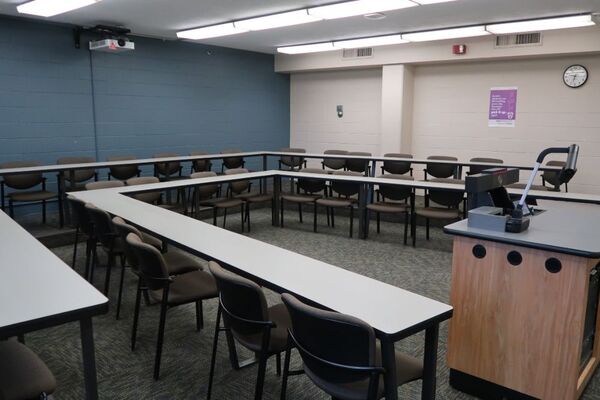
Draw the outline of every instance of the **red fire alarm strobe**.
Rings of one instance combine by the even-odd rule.
[[[461,45],[454,45],[452,46],[452,50],[453,54],[458,55],[463,55],[467,53],[467,46],[463,44],[459,44]]]

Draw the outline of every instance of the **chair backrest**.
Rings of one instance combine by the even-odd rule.
[[[348,158],[346,161],[346,168],[351,171],[364,173],[368,169],[369,161],[368,159],[352,159]],[[361,156],[372,157],[372,154],[368,152],[348,152],[347,155],[357,156]]]
[[[132,233],[136,235],[141,238],[142,236],[139,230],[135,227],[129,224],[124,220],[120,217],[116,216],[112,218],[112,222],[115,229],[122,241],[123,245],[124,252],[128,262],[128,265],[132,267],[136,271],[138,271],[138,266],[139,264],[133,249],[129,244],[126,239],[128,234]]]
[[[282,299],[290,314],[292,325],[290,332],[293,340],[297,346],[305,367],[314,375],[325,381],[332,383],[350,383],[368,378],[372,371],[376,371],[376,339],[374,329],[365,322],[357,318],[344,314],[322,310],[302,303],[292,295],[284,293]]]
[[[207,184],[201,185],[196,187],[198,198],[202,200],[207,199],[211,197],[218,192],[219,188],[219,184]],[[190,178],[192,179],[212,177],[216,177],[218,175],[214,172],[210,171],[206,171],[202,172],[198,172],[191,174]]]
[[[343,158],[323,158],[323,165],[328,168],[336,170],[339,170],[344,168],[346,164],[346,160]],[[324,150],[323,154],[345,155],[349,152],[345,150],[338,150],[332,149],[330,150]]]
[[[320,192],[326,190],[326,181],[322,179],[299,178],[297,182],[298,188],[303,191],[307,193],[312,194]],[[300,170],[300,172],[307,173],[313,173],[322,174],[325,172],[321,169],[311,168],[307,168]]]
[[[160,175],[166,176],[177,175],[179,172],[181,165],[179,161],[172,161],[168,162],[159,162],[155,164],[156,172]],[[166,152],[162,153],[155,153],[152,158],[161,158],[178,157],[178,153]]]
[[[109,181],[104,181],[90,182],[85,184],[85,189],[88,190],[106,189],[107,188],[121,187],[125,185],[123,181],[117,180],[113,180]]]
[[[292,156],[281,156],[280,160],[282,164],[283,164],[292,168],[300,167],[304,162],[304,157]],[[306,149],[300,148],[291,148],[281,148],[280,151],[290,153],[306,153]]]
[[[244,160],[243,157],[224,157],[222,160],[224,166],[228,169],[233,169],[242,168],[244,164]],[[239,149],[226,149],[222,151],[221,150],[221,154],[229,154],[240,153],[243,151]]]
[[[502,164],[505,162],[501,159],[493,158],[479,157],[475,157],[470,160],[470,162],[479,162],[495,164]],[[478,174],[485,170],[493,167],[478,165],[474,165],[469,167],[469,170],[468,175],[471,175]]]
[[[68,196],[66,201],[69,201],[70,207],[73,212],[74,220],[74,225],[79,227],[80,231],[89,236],[93,236],[93,224],[90,216],[86,208],[86,203],[74,197]]]
[[[164,288],[170,283],[169,273],[163,257],[159,250],[154,247],[143,242],[140,236],[134,233],[129,233],[126,237],[126,242],[131,248],[138,263],[138,271],[142,277],[145,284],[150,290],[156,290]]]
[[[100,242],[106,246],[110,246],[114,243],[116,231],[114,229],[111,216],[105,211],[96,207],[92,203],[87,203],[85,207],[92,222],[95,235]]]
[[[57,160],[57,165],[72,164],[79,164],[94,163],[95,159],[91,157],[64,157]],[[95,175],[95,169],[78,169],[74,171],[74,183],[83,182],[93,178]],[[71,175],[69,171],[66,171],[64,175],[65,176],[65,180],[70,181],[70,177]]]
[[[239,181],[230,182],[229,187],[233,194],[239,194],[244,192],[248,190],[250,184],[250,180],[237,180]],[[225,171],[225,175],[244,174],[250,172],[244,168],[232,168],[234,169],[229,169]]]
[[[211,160],[207,159],[199,159],[197,160],[193,160],[192,164],[192,168],[194,172],[199,172],[210,171],[212,165]],[[208,155],[209,153],[201,151],[195,151],[190,153],[190,156],[201,156]]]
[[[456,170],[456,165],[451,164],[437,163],[426,163],[426,170],[427,174],[432,176],[436,178],[447,178],[453,176]],[[426,159],[431,160],[459,161],[456,157],[448,156],[430,156]]]
[[[427,191],[429,199],[435,203],[444,206],[451,208],[459,208],[460,204],[464,199],[464,192],[452,191],[437,189],[431,190],[431,189]],[[436,178],[431,180],[432,182],[453,183],[462,183],[464,186],[464,181],[456,179]]]
[[[348,197],[358,194],[360,187],[360,183],[339,181],[331,180],[331,189],[335,192],[343,196]],[[334,171],[332,175],[345,176],[357,176],[359,177],[363,175],[357,172],[349,171]]]
[[[110,171],[111,176],[117,179],[122,180],[126,180],[130,178],[135,177],[138,173],[138,165],[133,164],[129,165],[125,165],[111,166]],[[117,156],[107,157],[107,161],[111,162],[114,161],[124,161],[135,160],[136,156],[126,155],[124,156]]]
[[[5,175],[2,176],[4,183],[10,188],[22,190],[31,188],[38,185],[43,182],[43,177],[42,173],[25,173],[27,174]],[[42,165],[40,163],[32,161],[15,161],[11,162],[7,162],[0,164],[0,169],[34,167]]]
[[[399,161],[383,160],[383,171],[393,174],[405,174],[410,172],[411,166],[411,162]],[[413,154],[395,153],[386,153],[383,157],[408,158],[413,159]]]
[[[542,176],[545,182],[547,182],[553,186],[557,186],[559,182],[558,181],[559,172],[557,171],[543,171]],[[546,166],[560,167],[564,167],[566,164],[566,162],[562,161],[555,160],[551,160],[546,163]]]
[[[160,200],[161,194],[160,190],[155,192],[149,192],[134,194],[133,193],[132,198],[139,200],[144,202],[153,204]],[[155,177],[134,177],[136,178],[131,178],[126,181],[126,186],[131,186],[149,184],[158,183],[160,182],[159,178]]]
[[[267,304],[264,294],[260,286],[249,280],[225,270],[217,263],[212,260],[209,264],[209,269],[215,279],[217,286],[225,324],[232,332],[234,336],[241,338],[262,333],[265,328],[273,325],[269,318]]]
[[[398,201],[404,200],[410,197],[412,193],[412,187],[406,186],[407,187],[402,186],[379,184],[379,193],[386,199]],[[379,177],[382,178],[396,180],[403,180],[412,181],[415,179],[410,176],[395,174],[384,174]]]

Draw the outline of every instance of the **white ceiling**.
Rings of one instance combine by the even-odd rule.
[[[354,17],[241,34],[206,40],[202,43],[268,53],[274,53],[277,46],[300,44],[323,41],[438,28],[453,26],[589,12],[600,12],[600,0],[458,0],[454,2],[415,7],[386,13],[387,17],[382,20],[368,20],[363,17]],[[176,39],[175,31],[230,21],[335,2],[337,0],[103,0],[97,4],[50,18],[51,21],[90,26],[100,24],[124,26],[132,30],[132,34],[170,39]],[[16,6],[27,0],[0,0],[0,14],[17,15]]]

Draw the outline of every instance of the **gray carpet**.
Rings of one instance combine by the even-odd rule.
[[[204,303],[205,329],[199,332],[195,330],[194,306],[184,306],[170,310],[168,315],[160,381],[152,380],[152,374],[158,318],[157,306],[142,306],[137,349],[133,353],[129,347],[129,342],[136,283],[133,275],[127,271],[121,320],[116,321],[113,306],[109,314],[94,319],[100,399],[205,399],[216,310],[216,300]],[[448,302],[451,270],[451,239],[436,228],[432,230],[432,241],[426,242],[423,229],[419,227],[417,249],[402,245],[402,224],[382,222],[382,232],[377,236],[372,225],[370,240],[348,239],[347,218],[337,217],[335,229],[327,227],[324,216],[320,216],[319,233],[312,233],[312,215],[307,213],[304,225],[297,222],[297,214],[291,211],[286,214],[286,229],[275,228],[270,225],[270,212],[256,209],[252,214],[252,237],[347,269],[444,302]],[[59,386],[55,399],[83,399],[83,383],[78,323],[63,326],[29,334],[26,338],[27,344],[35,350],[54,372]],[[213,399],[252,399],[256,374],[256,367],[234,372],[229,365],[225,341],[221,340],[218,353]],[[446,363],[447,324],[443,323],[440,334],[437,391],[439,399],[468,399],[472,398],[449,387]],[[304,376],[290,377],[288,399],[328,399]],[[275,374],[275,362],[271,359],[265,384],[264,399],[279,399],[280,380]],[[422,355],[424,336],[420,334],[397,343],[399,349],[418,357]],[[420,383],[416,382],[399,388],[399,396],[403,399],[420,399]],[[582,398],[588,400],[600,398],[600,377],[596,374]],[[73,246],[54,248],[55,253],[69,264]],[[116,300],[118,273],[113,275],[110,299]],[[239,230],[239,218],[231,215],[228,219],[228,226]],[[105,269],[101,268],[97,270],[96,282],[98,286],[103,280]],[[352,288],[338,287],[339,295],[351,295]],[[276,302],[278,297],[275,293],[268,293],[269,302]],[[299,366],[298,357],[295,353],[291,367]],[[79,259],[77,269],[81,272],[83,259]],[[48,296],[61,288],[49,288]],[[240,350],[241,358],[248,354]]]

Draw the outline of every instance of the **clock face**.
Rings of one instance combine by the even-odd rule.
[[[578,88],[584,85],[588,78],[588,71],[584,66],[580,65],[572,65],[565,70],[563,77],[564,83],[569,87],[574,88]]]

